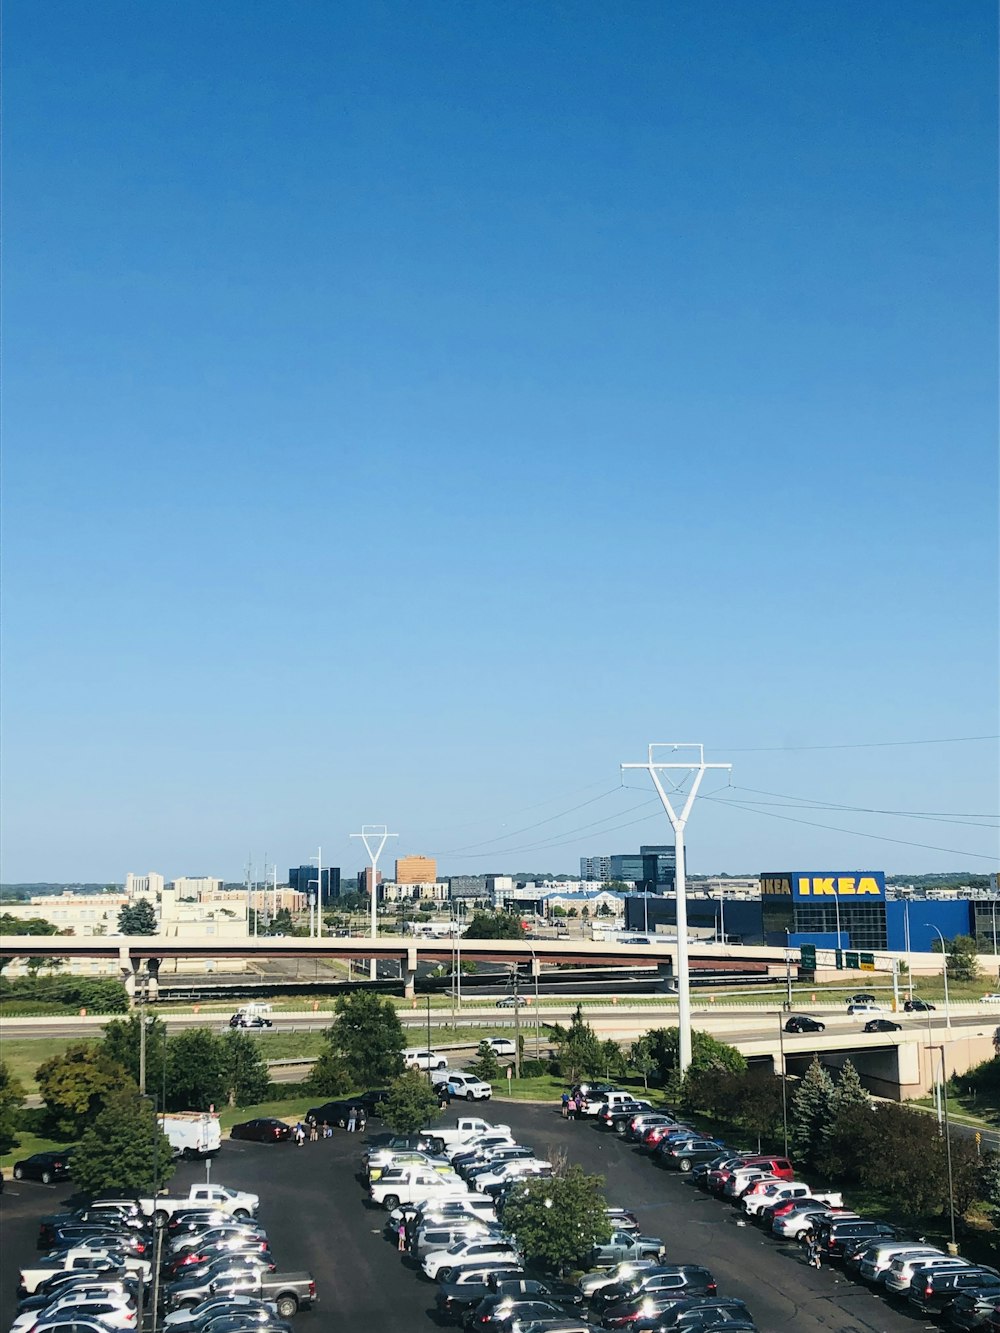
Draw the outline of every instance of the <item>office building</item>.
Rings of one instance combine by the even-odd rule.
[[[611,879],[611,856],[606,856],[580,857],[580,879],[587,882],[605,883]]]
[[[178,877],[173,882],[172,887],[177,901],[189,899],[195,901],[214,896],[222,891],[223,883],[222,878],[208,877]]]
[[[395,879],[397,884],[428,884],[437,882],[437,868],[436,859],[419,855],[411,855],[396,860],[396,866]]]
[[[289,868],[288,879],[290,888],[308,898],[315,897],[317,886],[317,868],[313,864]],[[326,905],[341,895],[341,868],[329,866],[322,869],[322,887],[321,902]]]
[[[130,872],[126,875],[125,888],[125,895],[131,903],[143,898],[153,903],[159,898],[162,893],[165,883],[164,876],[155,872],[150,872],[145,875],[137,875]]]
[[[358,872],[357,877],[358,892],[362,895],[370,895],[372,890],[372,881],[373,875],[372,868],[369,866]],[[381,871],[375,871],[375,883],[377,887],[382,885],[383,880],[383,875]]]

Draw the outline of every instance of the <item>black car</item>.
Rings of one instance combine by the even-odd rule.
[[[926,1314],[937,1315],[947,1310],[960,1294],[973,1294],[989,1298],[994,1304],[1000,1301],[1000,1274],[994,1268],[967,1266],[963,1268],[917,1270],[913,1276],[908,1294],[908,1304]]]
[[[753,1321],[749,1309],[743,1301],[733,1298],[719,1298],[710,1296],[692,1298],[679,1301],[660,1311],[633,1323],[632,1327],[637,1329],[650,1328],[669,1330],[673,1333],[701,1333],[705,1330],[723,1325],[744,1328],[753,1328]]]
[[[863,1031],[866,1033],[883,1033],[902,1030],[902,1026],[899,1024],[886,1019],[877,1018],[871,1020],[864,1025]]]
[[[637,1113],[650,1109],[648,1103],[636,1101],[623,1106],[611,1107],[605,1105],[600,1108],[595,1121],[597,1128],[613,1131],[623,1138],[626,1134],[629,1124]]]
[[[357,1108],[360,1104],[356,1099],[330,1101],[307,1110],[306,1119],[315,1119],[317,1125],[327,1124],[345,1129],[347,1124],[351,1107]]]
[[[823,1259],[829,1261],[844,1258],[848,1252],[855,1252],[877,1242],[905,1238],[905,1234],[896,1226],[881,1221],[866,1219],[846,1219],[842,1221],[832,1219],[819,1225],[816,1238],[822,1250]]]
[[[570,1284],[552,1279],[538,1280],[519,1278],[490,1283],[494,1290],[482,1298],[478,1304],[467,1309],[463,1317],[466,1328],[472,1330],[492,1319],[512,1305],[530,1301],[548,1302],[561,1308],[561,1317],[583,1304],[583,1298],[578,1288]],[[542,1315],[538,1318],[550,1317]]]
[[[35,1180],[45,1184],[70,1178],[71,1150],[60,1152],[38,1152],[25,1159],[15,1162],[13,1169],[13,1177],[17,1180]]]
[[[904,1010],[907,1012],[930,1012],[936,1009],[935,1005],[924,1000],[915,997],[904,1001]]]
[[[629,1282],[617,1283],[599,1289],[592,1299],[593,1308],[604,1314],[605,1327],[622,1327],[634,1321],[636,1315],[645,1308],[651,1313],[664,1309],[674,1302],[699,1296],[715,1296],[717,1289],[716,1279],[708,1269],[692,1265],[670,1266],[663,1265],[647,1272],[640,1273]]]
[[[519,1323],[565,1319],[570,1312],[567,1307],[543,1298],[518,1297],[503,1297],[498,1295],[486,1299],[467,1323],[467,1327],[480,1333],[495,1333],[499,1330],[507,1330],[515,1320]]]
[[[261,1117],[233,1125],[230,1132],[230,1138],[267,1143],[287,1142],[291,1138],[292,1132],[291,1127],[282,1120],[271,1117]]]
[[[381,1108],[388,1099],[389,1089],[376,1089],[364,1092],[356,1099],[356,1103],[359,1107],[364,1109],[369,1117],[380,1118]]]
[[[504,1281],[521,1279],[523,1270],[498,1263],[493,1263],[472,1269],[458,1270],[453,1274],[439,1274],[436,1307],[439,1320],[446,1322],[461,1322],[468,1311],[475,1309],[483,1299],[496,1293],[499,1287]]]
[[[847,998],[847,1004],[877,1003],[876,997],[872,994],[866,993],[856,993]]]
[[[784,1026],[784,1030],[789,1033],[820,1032],[825,1031],[825,1023],[805,1015],[792,1015],[787,1020]]]

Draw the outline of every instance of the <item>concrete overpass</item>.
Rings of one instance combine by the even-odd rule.
[[[220,960],[385,959],[399,962],[407,996],[413,996],[417,962],[452,962],[453,941],[394,936],[330,938],[256,937],[235,941],[205,939],[198,941],[159,936],[58,937],[0,935],[0,957],[116,960],[129,993],[134,993],[136,972],[143,966],[150,974],[150,990],[155,993],[160,963],[165,959]],[[601,966],[656,966],[666,988],[672,988],[676,964],[676,943],[650,939],[650,943],[610,943],[582,940],[461,940],[461,960],[528,964],[532,975],[538,975],[543,966],[565,964]],[[689,948],[691,973],[702,971],[785,975],[785,950],[777,948],[709,945]]]

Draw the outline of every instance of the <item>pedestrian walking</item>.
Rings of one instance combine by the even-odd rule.
[[[347,1132],[353,1133],[356,1131],[357,1121],[357,1109],[353,1104],[349,1110],[347,1125]]]

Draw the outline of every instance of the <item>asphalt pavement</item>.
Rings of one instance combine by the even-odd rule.
[[[564,1147],[571,1161],[606,1177],[608,1202],[634,1209],[644,1232],[664,1238],[669,1262],[705,1264],[716,1274],[720,1292],[745,1299],[763,1333],[914,1333],[917,1321],[835,1270],[816,1271],[806,1266],[798,1247],[777,1244],[752,1226],[739,1226],[734,1210],[697,1190],[679,1176],[659,1169],[615,1136],[598,1132],[590,1122],[566,1123],[554,1108],[498,1102],[478,1108],[495,1121],[510,1124],[519,1138],[542,1153]],[[260,1220],[266,1225],[279,1269],[312,1271],[321,1297],[317,1309],[295,1317],[301,1333],[337,1328],[412,1333],[437,1327],[430,1316],[436,1288],[403,1262],[382,1234],[385,1212],[368,1206],[358,1175],[364,1140],[337,1130],[334,1139],[298,1147],[226,1141],[210,1168],[212,1180],[261,1194]],[[0,1202],[0,1327],[8,1328],[15,1313],[18,1269],[34,1256],[39,1217],[64,1206],[71,1188],[9,1181]],[[181,1165],[170,1187],[178,1192],[207,1175],[204,1162]]]

